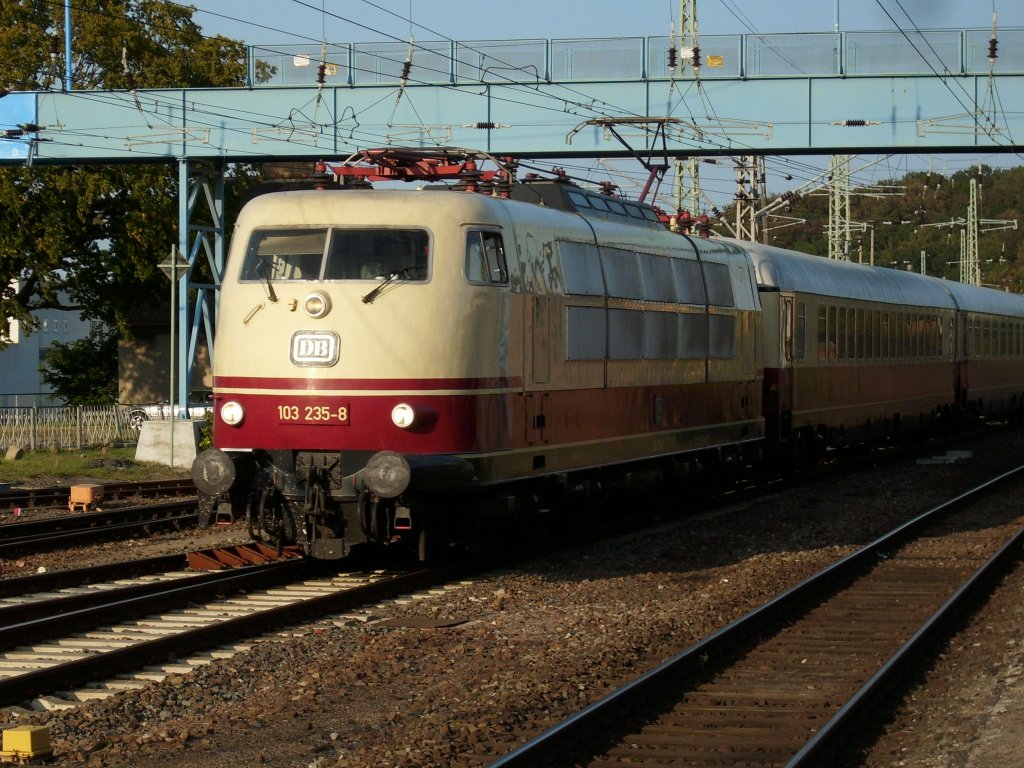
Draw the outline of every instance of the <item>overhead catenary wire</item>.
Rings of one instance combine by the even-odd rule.
[[[530,91],[530,100],[525,102],[515,97],[513,92],[529,90],[528,87],[507,77],[503,96],[497,97],[492,94],[491,98],[499,98],[510,104],[519,104],[528,103],[533,109],[544,109],[559,114],[595,115],[609,117],[620,115],[631,116],[636,114],[606,102],[595,100],[587,94],[575,88],[567,88],[560,96],[553,96],[546,92],[542,95],[551,101],[547,106],[539,106],[536,98],[538,94],[536,90]],[[287,115],[277,115],[258,113],[250,113],[252,118],[264,117],[263,122],[254,121],[254,125],[262,125],[266,127],[278,127],[289,123],[299,116],[300,111],[293,110]],[[226,110],[216,104],[207,104],[203,111],[209,118],[206,123],[215,126],[218,115],[230,118],[245,118],[246,111],[236,109]],[[724,142],[711,139],[708,143],[712,144],[713,149],[723,152],[743,151],[745,141]],[[367,141],[378,140],[387,141],[388,135],[364,130],[356,135]],[[340,120],[351,120],[356,117],[353,113],[346,118],[327,115],[321,125],[325,128],[336,126]],[[352,23],[356,23],[342,16],[326,13],[323,1],[317,11],[323,13],[324,25],[325,30],[327,15]],[[281,32],[282,36],[294,34],[265,25],[253,24],[248,20],[238,20],[256,27]],[[718,118],[713,105],[708,100],[704,105],[710,119]],[[418,80],[413,76],[409,82],[413,84],[438,85],[423,79]],[[367,4],[385,11],[399,18],[403,17],[367,0]],[[408,22],[411,33],[413,26],[410,1],[410,15],[404,19]],[[684,102],[686,110],[694,117],[692,108],[688,102]],[[55,0],[43,0],[54,7],[60,4]],[[317,145],[313,143],[298,141],[313,148]],[[239,129],[238,133],[245,133],[245,129]],[[771,161],[773,166],[780,161]],[[297,4],[313,7],[306,3]],[[222,14],[212,14],[227,18]],[[428,29],[417,24],[418,28]],[[524,72],[522,67],[517,71]],[[784,167],[792,168],[791,164]],[[229,130],[236,130],[233,126]]]

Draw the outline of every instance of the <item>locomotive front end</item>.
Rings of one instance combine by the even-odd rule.
[[[462,313],[457,280],[446,280],[433,255],[442,248],[463,250],[464,232],[443,223],[454,215],[426,213],[433,207],[418,192],[339,191],[278,193],[253,199],[240,215],[225,277],[218,323],[218,349],[214,367],[215,447],[196,458],[192,473],[201,492],[247,517],[253,537],[280,546],[299,544],[313,557],[338,558],[362,542],[399,545],[423,552],[425,497],[473,480],[474,466],[461,456],[475,448],[478,393],[464,390],[470,367],[486,359],[470,348],[471,338],[453,329],[474,325]]]

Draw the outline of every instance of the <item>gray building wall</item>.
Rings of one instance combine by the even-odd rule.
[[[53,399],[50,389],[43,381],[39,371],[42,358],[56,342],[69,343],[88,336],[92,326],[92,322],[82,320],[76,312],[47,309],[32,313],[39,321],[39,327],[29,334],[19,322],[7,320],[7,346],[0,350],[0,407],[58,405],[62,403]]]

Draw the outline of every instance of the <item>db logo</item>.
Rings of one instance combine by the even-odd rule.
[[[332,366],[338,361],[339,340],[337,334],[332,331],[301,331],[293,334],[291,342],[291,360],[294,364],[304,366]]]

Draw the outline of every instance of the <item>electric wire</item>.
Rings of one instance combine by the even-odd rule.
[[[576,104],[572,105],[581,110],[591,110],[593,114],[597,114],[606,117],[613,117],[609,114],[593,108],[596,101],[592,99],[587,102],[577,102]],[[568,101],[559,97],[554,97],[561,106],[550,109],[561,114],[570,111],[566,108],[572,104]],[[277,123],[275,124],[272,119],[264,122],[264,127],[280,127],[281,123],[291,119],[295,114],[291,114],[287,117],[281,117],[277,118]],[[718,141],[717,146],[720,150],[734,150],[737,148],[731,141],[728,146]],[[210,104],[210,109],[209,113],[211,116],[211,121],[214,121],[217,115],[234,114],[234,113],[217,112]],[[263,25],[253,25],[261,28],[276,31],[282,34],[291,34],[282,30],[278,30],[274,28]],[[705,109],[713,113],[714,111],[713,106],[709,100],[705,100]],[[521,104],[525,103],[514,99],[506,99],[508,103],[517,104]],[[222,14],[218,14],[206,11],[202,12],[207,13],[224,18],[231,18]],[[338,16],[335,14],[331,14],[331,15],[354,24],[351,19],[347,19],[344,17]],[[686,107],[692,117],[696,123],[696,120],[691,109],[687,103]],[[380,136],[380,134],[372,134],[369,132],[363,132],[368,137],[373,137]],[[374,3],[369,3],[368,0],[364,0],[364,2],[368,2],[369,5],[379,8],[381,7]],[[412,29],[411,8],[410,11],[410,18],[406,20],[410,23],[410,29]],[[381,9],[399,18],[402,18],[400,16],[384,9]],[[530,102],[529,105],[535,108],[539,107],[536,103]],[[439,34],[425,27],[422,27],[433,34]],[[586,95],[578,91],[573,91],[577,94],[582,95],[585,99]],[[258,157],[260,153],[254,151],[252,154]],[[807,173],[810,173],[812,166],[808,166]],[[311,7],[306,3],[299,2],[300,5],[304,5]],[[241,110],[235,110],[239,114],[244,114]],[[325,127],[331,123],[324,123]],[[56,3],[51,3],[51,5],[56,5]],[[628,112],[624,112],[624,114],[629,114]],[[271,118],[274,116],[265,116]],[[238,131],[242,133],[246,131]],[[610,107],[613,105],[606,105]],[[734,15],[738,15],[735,12]],[[247,21],[246,23],[252,23]],[[521,68],[519,71],[523,71]],[[262,115],[262,113],[256,113]],[[313,146],[315,149],[315,143]],[[431,83],[433,85],[437,84]]]

